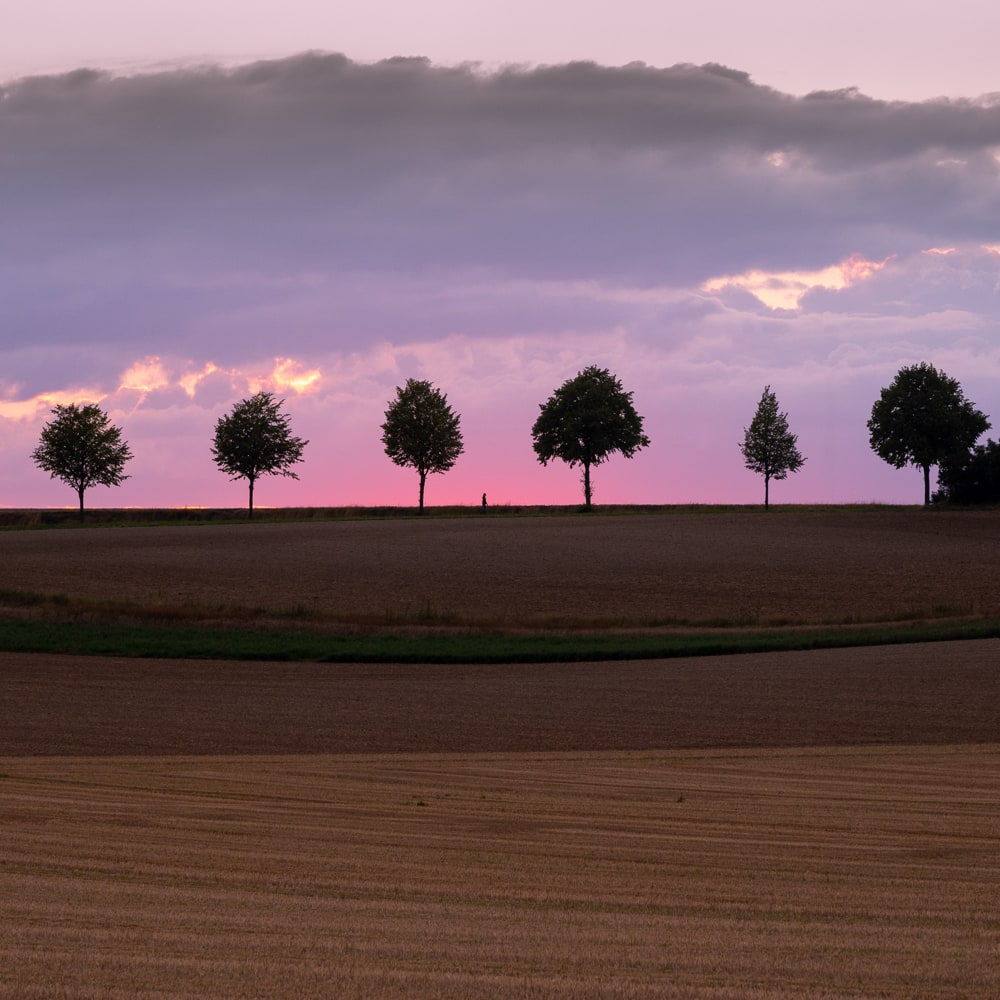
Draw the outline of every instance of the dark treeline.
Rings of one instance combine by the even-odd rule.
[[[874,404],[867,424],[872,451],[893,467],[916,466],[922,473],[925,505],[931,504],[931,469],[938,467],[940,488],[933,500],[961,504],[998,503],[998,444],[976,445],[978,438],[991,427],[989,418],[966,399],[960,383],[926,362],[902,367]],[[629,393],[609,370],[591,366],[564,382],[543,405],[530,433],[537,459],[544,465],[556,459],[581,468],[585,509],[591,510],[593,491],[591,471],[616,454],[628,459],[651,443]],[[71,486],[79,497],[78,518],[83,521],[85,492],[94,485],[117,486],[130,477],[123,470],[133,456],[122,432],[96,404],[57,404],[32,455],[35,465]],[[306,440],[293,436],[284,402],[262,390],[219,418],[211,448],[215,464],[232,479],[248,483],[248,518],[254,515],[254,486],[261,476],[299,477],[293,467],[302,461]],[[465,449],[458,413],[452,410],[444,393],[427,381],[408,379],[386,409],[382,440],[387,456],[397,465],[413,468],[419,475],[419,514],[423,511],[427,475],[449,471]],[[747,469],[764,477],[764,509],[768,509],[770,484],[798,471],[806,460],[769,384],[739,447]],[[188,517],[169,510],[161,520],[230,520],[236,512],[208,515],[198,507],[199,513]],[[394,516],[407,508],[363,508],[384,511]],[[487,495],[482,493],[481,510],[487,511]]]
[[[962,505],[1000,505],[1000,442],[989,439],[985,444],[978,444],[969,450],[954,454],[940,465],[938,480],[938,490],[934,496],[934,502]]]

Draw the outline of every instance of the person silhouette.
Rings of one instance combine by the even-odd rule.
[[[485,492],[482,494],[482,498],[481,505],[483,510],[485,511],[488,505],[487,500],[487,496]]]

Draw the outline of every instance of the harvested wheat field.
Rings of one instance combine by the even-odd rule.
[[[458,666],[203,662],[0,654],[0,998],[386,997],[391,998],[985,998],[1000,995],[1000,640],[641,662]],[[755,615],[823,620],[927,609],[957,600],[988,609],[996,527],[989,517],[885,512],[852,526],[835,515],[773,517],[706,517],[707,532],[670,517],[529,522],[514,519],[21,533],[0,535],[7,585],[105,599],[272,608],[307,601],[324,614],[380,612],[426,601],[472,620],[649,617],[731,618],[737,592]],[[494,553],[484,576],[476,549]]]
[[[1000,989],[997,806],[1000,754],[995,746],[559,754],[8,759],[2,762],[4,931],[0,947],[0,996],[13,998],[391,997],[401,998],[546,997],[990,998]]]

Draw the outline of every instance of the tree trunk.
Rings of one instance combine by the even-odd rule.
[[[591,509],[592,496],[592,492],[590,476],[590,462],[583,462],[584,476],[583,480],[584,486],[585,506],[588,510]]]
[[[769,476],[765,474],[765,502],[764,504],[765,510],[769,510]]]
[[[85,519],[84,496],[85,491],[82,487],[78,489],[79,507],[79,519],[82,523]]]
[[[253,505],[254,485],[254,481],[251,477],[249,480],[249,496],[248,519],[253,519]]]
[[[426,476],[426,472],[421,470],[419,473],[419,513],[423,515],[424,509],[424,497]]]
[[[924,482],[924,505],[926,506],[930,504],[930,465],[922,465]]]

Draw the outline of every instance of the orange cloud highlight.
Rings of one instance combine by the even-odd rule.
[[[17,390],[8,390],[6,399],[0,399],[0,418],[19,421],[36,421],[57,405],[75,403],[102,403],[122,391],[139,394],[133,409],[140,407],[148,394],[177,387],[181,388],[190,400],[194,398],[201,383],[212,375],[220,374],[229,378],[234,396],[246,391],[255,393],[263,389],[304,394],[316,388],[323,382],[321,369],[307,367],[304,363],[292,358],[275,358],[271,371],[263,375],[250,374],[233,369],[224,369],[209,360],[200,370],[189,370],[179,376],[170,370],[159,356],[147,356],[132,363],[119,378],[117,388],[112,393],[91,388],[69,388],[48,390],[28,399],[12,398]]]
[[[44,392],[26,400],[10,400],[0,401],[0,417],[18,421],[34,421],[42,414],[47,414],[58,405],[68,405],[74,403],[100,403],[107,395],[94,389],[80,388]]]
[[[290,390],[298,394],[304,393],[318,386],[321,379],[320,369],[306,369],[302,363],[290,358],[276,358],[274,368],[270,374],[260,379],[248,379],[251,391],[256,392],[265,387],[269,387],[279,392]]]
[[[772,272],[753,270],[737,275],[720,276],[705,282],[701,287],[701,291],[714,292],[732,287],[745,289],[771,309],[797,310],[804,295],[816,288],[840,290],[867,279],[885,267],[891,257],[878,261],[872,261],[859,254],[854,254],[841,262],[816,271],[796,271]]]
[[[189,398],[193,398],[197,391],[200,382],[211,375],[221,370],[213,362],[209,362],[199,371],[189,372],[182,376],[178,380],[178,384]]]
[[[170,378],[158,356],[151,356],[137,361],[121,376],[119,389],[129,389],[145,393],[171,386]]]

